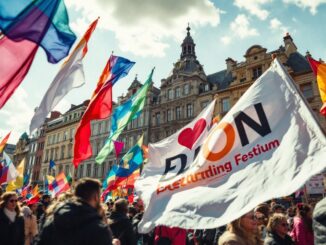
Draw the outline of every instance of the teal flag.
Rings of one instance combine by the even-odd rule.
[[[117,140],[118,137],[128,124],[130,122],[138,117],[141,113],[143,109],[146,102],[146,98],[147,92],[151,84],[154,68],[150,74],[147,80],[141,88],[127,101],[115,109],[112,115],[111,120],[111,129],[110,134],[105,144],[101,150],[96,158],[96,162],[101,165],[105,160],[107,156],[111,153],[114,148],[113,140]]]

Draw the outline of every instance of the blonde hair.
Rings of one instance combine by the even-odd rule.
[[[227,225],[227,230],[232,233],[236,235],[241,237],[244,241],[246,241],[248,245],[258,245],[262,244],[262,240],[261,242],[259,231],[257,227],[257,230],[254,232],[250,232],[244,229],[241,225],[241,221],[244,217],[245,215],[235,220]]]
[[[287,222],[286,216],[284,214],[276,213],[271,216],[267,225],[267,228],[266,228],[268,232],[274,232],[277,225],[279,225],[284,219]]]

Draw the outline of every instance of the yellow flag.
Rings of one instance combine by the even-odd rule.
[[[33,196],[37,196],[39,192],[38,187],[38,183],[33,189],[31,193]]]
[[[18,173],[16,180],[10,181],[7,186],[6,191],[13,191],[17,189],[19,189],[23,187],[24,175],[25,158],[23,159],[22,159],[20,163],[17,167],[16,169]]]

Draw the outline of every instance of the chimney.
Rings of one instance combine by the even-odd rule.
[[[237,62],[232,59],[233,58],[228,57],[225,61],[226,61],[227,69],[228,74],[232,69],[235,65],[236,67]]]
[[[283,39],[285,48],[285,53],[289,58],[290,54],[291,54],[297,51],[297,48],[293,41],[293,40],[290,34],[287,32]]]

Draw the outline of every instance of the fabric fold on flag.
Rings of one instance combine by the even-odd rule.
[[[42,46],[46,53],[50,63],[57,63],[63,58],[68,55],[70,48],[75,41],[76,37],[70,29],[68,25],[69,21],[66,9],[63,0],[42,0],[30,1],[12,0],[10,1],[0,0],[0,28],[1,32],[0,39],[0,75],[1,79],[0,84],[0,110],[21,83],[28,72],[39,46]]]
[[[118,158],[124,146],[124,142],[117,141],[113,141],[115,151],[116,157],[117,158]]]
[[[111,127],[110,134],[105,144],[101,150],[96,158],[96,162],[100,164],[104,162],[106,158],[113,150],[114,146],[112,141],[117,139],[121,133],[125,128],[128,124],[128,123],[137,118],[141,113],[145,105],[147,96],[147,92],[150,87],[152,83],[152,78],[154,70],[153,68],[147,80],[144,84],[131,98],[121,105],[115,109],[111,117]]]
[[[313,71],[317,78],[317,82],[321,99],[323,104],[320,110],[320,113],[325,116],[326,116],[326,64],[324,63],[319,62],[310,57],[307,57],[308,60]]]
[[[74,149],[74,154],[73,163],[76,169],[80,162],[87,159],[92,156],[92,148],[90,143],[91,129],[90,122],[93,120],[105,119],[109,117],[112,111],[112,86],[121,78],[127,75],[130,70],[135,63],[126,59],[122,57],[111,55],[110,59],[109,59],[97,85],[102,84],[101,88],[97,90],[96,96],[93,96],[79,124],[75,134]]]
[[[2,165],[1,168],[0,184],[7,183],[8,183],[16,179],[19,174],[10,158],[4,150],[3,153],[3,160],[2,160],[0,165]]]
[[[159,225],[172,226],[188,229],[208,229],[225,225],[254,209],[257,205],[272,199],[287,196],[293,193],[313,176],[326,169],[326,138],[308,105],[292,79],[279,61],[275,58],[269,68],[255,81],[230,110],[219,122],[212,125],[204,139],[199,145],[194,145],[191,139],[201,127],[197,124],[188,125],[173,135],[159,142],[149,145],[149,160],[135,184],[136,192],[144,202],[145,208],[143,218],[138,227],[139,232],[145,233]],[[206,123],[211,126],[211,119]]]
[[[22,188],[24,183],[24,174],[25,158],[23,158],[20,163],[16,168],[18,175],[15,180],[9,182],[6,188],[6,191],[13,191]]]
[[[96,19],[88,28],[88,29],[68,58],[62,66],[58,73],[55,77],[44,96],[39,106],[36,110],[30,124],[30,131],[31,133],[38,128],[43,124],[46,117],[71,89],[77,88],[85,84],[85,79],[83,65],[82,61],[86,54],[88,50],[88,42],[91,36],[97,25],[98,19]]]

